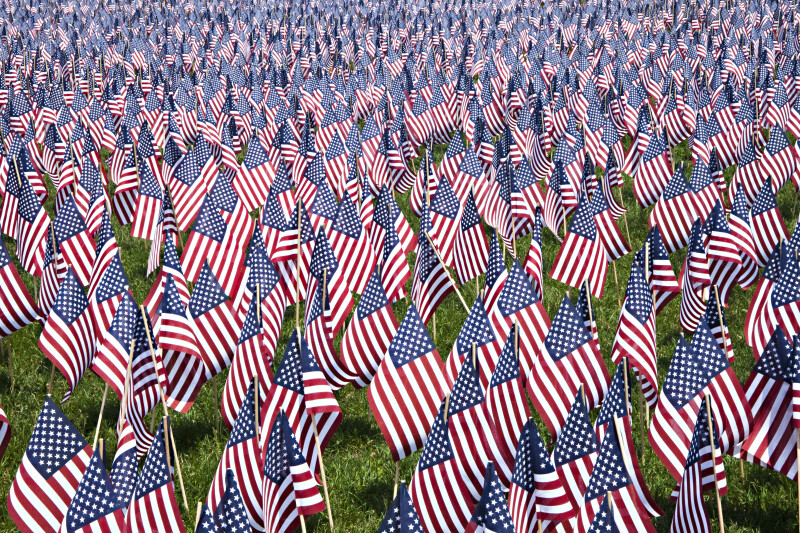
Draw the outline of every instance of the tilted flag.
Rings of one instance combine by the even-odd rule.
[[[354,384],[356,388],[365,387],[371,383],[398,329],[398,323],[382,282],[379,270],[376,268],[373,272],[341,341],[341,356],[345,366],[356,374]]]
[[[408,491],[404,482],[401,482],[394,500],[391,504],[378,530],[378,533],[394,533],[397,531],[408,533],[424,533],[419,518],[412,502]]]
[[[486,468],[486,475],[481,496],[476,505],[472,516],[466,528],[466,533],[515,533],[514,523],[504,492],[503,487],[496,473],[494,466],[490,461]]]
[[[775,193],[780,190],[790,177],[794,178],[797,164],[794,147],[790,144],[785,132],[779,125],[772,126],[772,128],[761,159],[761,176],[767,176],[772,188]],[[799,185],[795,182],[795,186]]]
[[[9,515],[19,530],[26,533],[43,532],[58,533],[72,500],[76,493],[81,479],[89,464],[92,456],[92,449],[51,398],[47,397],[40,412],[30,440],[22,458],[18,471],[10,487],[7,502]]]
[[[656,203],[666,187],[671,175],[671,161],[670,152],[664,138],[656,131],[649,141],[642,157],[640,166],[634,180],[634,192],[638,202],[643,208]]]
[[[341,275],[350,290],[359,294],[363,293],[377,264],[377,258],[354,205],[349,199],[345,198],[339,205],[336,217],[328,229],[327,236],[334,254],[341,267]]]
[[[666,187],[648,218],[649,227],[658,231],[663,245],[669,254],[688,246],[691,227],[698,215],[694,193],[687,183],[682,166],[677,169],[668,182]],[[650,249],[651,254],[655,251]]]
[[[126,421],[119,435],[116,452],[114,457],[110,474],[111,480],[115,495],[120,503],[123,504],[123,513],[127,514],[129,505],[132,500],[135,488],[138,481],[138,458],[135,437],[132,427]]]
[[[13,263],[4,241],[4,237],[0,233],[0,337],[5,337],[40,318],[40,311],[27,288],[22,280],[16,267]]]
[[[768,178],[761,188],[752,207],[750,214],[751,224],[758,262],[759,266],[765,266],[771,252],[780,241],[789,237],[785,227],[782,216],[778,208],[773,189]]]
[[[543,343],[543,350],[529,376],[528,391],[535,407],[553,436],[559,435],[569,413],[571,404],[575,392],[583,387],[590,409],[601,405],[605,396],[610,378],[597,342],[589,333],[582,319],[566,294]]]
[[[49,216],[40,202],[30,183],[25,179],[20,187],[20,194],[17,212],[17,222],[15,236],[17,245],[16,254],[24,270],[30,274],[36,276],[41,275],[44,264],[45,247],[49,240],[45,238],[50,225]]]
[[[397,462],[422,447],[429,432],[438,406],[445,394],[446,386],[441,359],[415,307],[412,303],[391,342],[368,391],[370,408],[387,443],[393,458]],[[406,405],[406,409],[398,410],[395,405]]]
[[[644,269],[653,297],[657,316],[671,300],[680,294],[680,287],[671,265],[668,253],[662,241],[659,228],[655,227],[650,230],[643,246],[637,253],[635,257],[635,262]]]
[[[262,494],[263,479],[261,469],[261,452],[257,436],[255,387],[252,381],[243,399],[242,404],[213,479],[205,502],[216,514],[221,506],[225,506],[232,479],[236,487],[241,489],[241,502],[237,506],[244,509],[250,527],[257,531],[264,531],[263,521]]]
[[[784,257],[793,255],[789,249],[788,245],[785,241],[773,249],[766,265],[763,269],[752,297],[745,316],[744,337],[745,341],[749,346],[753,347],[757,336],[757,327],[764,313],[771,304],[770,301],[773,287],[780,277],[782,258],[782,248]]]
[[[214,520],[219,531],[245,531],[249,530],[251,525],[246,514],[241,511],[243,495],[238,486],[234,472],[228,469],[226,476],[225,488],[224,493],[214,512]]]
[[[489,383],[499,359],[501,347],[494,332],[483,304],[482,298],[478,296],[475,300],[465,321],[458,335],[445,365],[445,375],[449,388],[454,384],[464,361],[470,358],[476,358],[476,367],[479,372],[481,387],[484,391],[488,389]]]
[[[122,531],[124,526],[124,513],[127,503],[115,498],[116,489],[113,485],[99,452],[95,451],[92,456],[69,506],[61,530],[70,533],[93,533],[97,531]]]
[[[88,300],[79,280],[72,268],[68,270],[38,342],[39,347],[45,355],[64,376],[67,380],[69,388],[62,401],[66,401],[90,364],[95,352],[95,340],[88,305]]]
[[[489,251],[487,239],[481,223],[481,218],[476,206],[474,197],[471,190],[464,205],[464,209],[460,221],[460,228],[455,238],[454,253],[454,262],[459,281],[463,284],[475,278],[486,271]]]
[[[537,209],[534,217],[534,221],[529,250],[525,258],[523,266],[526,273],[539,299],[543,299],[544,281],[543,265],[542,226],[541,210]]]
[[[716,288],[715,294],[722,306],[727,306],[730,291],[739,278],[741,267],[741,260],[737,246],[719,200],[717,201],[706,219],[702,230],[707,239],[707,255],[710,269],[709,273],[711,282]]]
[[[174,486],[171,473],[171,464],[175,450],[173,446],[166,443],[166,436],[164,422],[160,422],[136,486],[135,492],[126,517],[125,531],[133,533],[142,533],[160,530],[173,531],[185,533],[185,529],[175,497]]]
[[[682,292],[679,318],[681,326],[687,331],[693,331],[696,327],[705,310],[705,302],[709,297],[709,288],[711,284],[707,254],[703,241],[700,219],[697,219],[693,225],[689,248],[687,256],[679,276],[679,281]]]
[[[270,532],[287,532],[296,531],[302,517],[309,516],[324,510],[325,506],[313,474],[306,462],[305,456],[300,448],[298,441],[286,415],[283,411],[274,419],[266,444],[266,454],[264,459],[263,504],[265,529]]]
[[[744,194],[737,194],[733,201],[728,223],[732,241],[742,263],[737,282],[744,291],[755,285],[759,275],[759,267],[754,238],[751,225],[750,216]]]

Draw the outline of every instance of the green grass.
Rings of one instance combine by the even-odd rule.
[[[347,387],[335,394],[345,415],[342,424],[323,454],[337,532],[375,532],[392,498],[394,464],[368,406],[367,391]],[[9,448],[0,462],[0,490],[4,501],[20,462],[46,392],[51,366],[36,345],[42,327],[37,323],[11,335],[0,358],[0,400],[12,424],[13,434]],[[777,473],[745,463],[744,476],[740,476],[738,461],[726,456],[729,491],[723,502],[726,531],[797,531],[797,486]],[[196,502],[205,498],[229,432],[215,428],[214,383],[206,384],[189,414],[171,413],[190,509],[180,506],[187,529],[193,528]],[[104,382],[88,372],[62,409],[90,442],[95,431]],[[658,531],[668,532],[675,505],[667,501],[674,482],[645,441],[641,442],[637,426],[633,434],[637,449],[645,448],[642,466],[647,484],[666,515],[653,521]],[[115,226],[123,262],[137,302],[144,300],[154,278],[145,278],[149,242],[130,237],[128,229]],[[743,323],[752,293],[737,288],[732,291],[729,308],[725,310],[736,355],[735,370],[743,383],[753,366],[753,356],[743,340]],[[611,372],[610,354],[619,313],[613,271],[610,267],[603,300],[593,300],[602,351]],[[456,295],[452,293],[437,312],[436,345],[443,358],[447,356],[467,315]],[[673,300],[657,319],[659,374],[662,381],[681,330],[678,322],[679,299]],[[636,207],[631,182],[627,178],[623,192],[633,250],[642,246],[648,230],[647,211]],[[113,427],[119,411],[119,401],[112,393],[107,404],[100,436],[106,440],[108,467],[117,443]],[[544,305],[552,318],[565,291],[571,288],[546,278]],[[794,191],[788,185],[778,194],[778,203],[790,231],[794,227]],[[549,271],[558,249],[558,243],[547,230],[543,241],[545,273]],[[294,324],[294,307],[286,310],[286,322],[275,354],[279,360]],[[632,254],[616,262],[620,295],[624,295]],[[329,531],[326,514],[322,513],[308,519],[308,531]],[[410,481],[419,453],[402,461],[400,478]],[[673,151],[676,161],[687,161],[687,177],[692,169],[685,142]],[[0,506],[0,531],[15,531],[4,504]],[[409,213],[407,195],[398,197],[398,202],[416,231],[419,221]],[[67,389],[64,379],[56,372],[53,396],[60,399]],[[706,500],[714,531],[718,530],[717,515],[712,493]],[[468,304],[476,298],[474,281],[460,289]],[[686,254],[682,250],[671,257],[676,274]],[[393,307],[400,321],[408,308],[404,300]],[[528,249],[529,238],[517,241],[518,252],[523,258]],[[15,381],[12,391],[8,362],[9,351],[13,356]],[[434,158],[439,162],[446,148],[437,145]],[[26,284],[32,290],[33,278],[23,273]],[[227,371],[217,378],[220,392]],[[638,401],[634,400],[634,419],[638,416]],[[734,172],[732,167],[725,172],[729,182]],[[52,200],[46,205],[52,216]],[[13,255],[14,242],[7,242]],[[571,289],[574,299],[578,291]]]

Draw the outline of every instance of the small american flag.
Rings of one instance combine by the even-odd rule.
[[[566,522],[575,516],[576,512],[552,461],[542,441],[533,419],[529,419],[522,428],[516,453],[514,468],[509,494],[509,506],[516,532],[532,533],[537,530],[537,521],[542,520],[544,531],[550,531],[560,522]]]
[[[449,423],[446,410],[449,398],[445,398],[438,410],[415,471],[409,490],[410,495],[418,514],[424,530],[430,533],[449,533],[455,531],[464,531],[475,508],[473,501],[459,471],[450,433]]]
[[[371,275],[377,264],[377,258],[359,216],[355,206],[348,198],[344,198],[340,204],[335,218],[328,228],[327,236],[334,254],[341,267],[341,275],[351,291],[362,294],[365,290]],[[328,275],[333,276],[332,271]]]
[[[780,125],[774,125],[771,130],[767,144],[761,158],[761,175],[771,177],[771,181],[768,177],[774,192],[780,190],[789,179],[795,175],[796,165],[796,156],[793,148]]]
[[[226,474],[225,491],[214,512],[214,520],[219,531],[248,531],[251,526],[246,512],[242,511],[242,503],[243,495],[236,481],[236,476],[232,470],[228,470]],[[264,527],[253,528],[258,531]]]
[[[278,172],[269,157],[260,140],[258,135],[254,135],[248,145],[246,154],[242,163],[239,167],[233,180],[232,185],[237,194],[244,204],[246,211],[251,212],[263,204],[267,198],[269,191]]]
[[[424,533],[418,516],[405,483],[401,483],[398,489],[397,495],[391,504],[378,530],[378,533],[394,533],[398,531],[406,533]]]
[[[610,377],[602,358],[597,340],[593,339],[568,296],[565,296],[543,344],[543,350],[529,376],[528,391],[535,407],[540,414],[552,435],[559,435],[569,413],[574,391],[584,388],[590,409],[601,405],[606,393]]]
[[[66,378],[70,388],[61,402],[67,400],[85,371],[90,365],[95,352],[95,341],[90,314],[88,308],[88,299],[75,272],[70,268],[67,272],[60,288],[51,312],[48,317],[37,345]]]
[[[463,284],[471,280],[486,271],[489,251],[488,244],[481,222],[481,218],[476,205],[474,197],[471,190],[466,200],[460,222],[460,229],[456,235],[454,247],[454,262],[459,281]]]
[[[295,531],[300,521],[300,515],[307,516],[323,511],[325,506],[312,473],[301,450],[294,432],[285,413],[281,412],[272,425],[266,445],[263,474],[263,497],[264,523],[266,531],[280,533]]]
[[[782,216],[778,208],[773,188],[768,177],[761,188],[750,211],[751,224],[759,267],[765,266],[770,254],[783,239],[788,239],[788,234],[784,224]]]
[[[132,502],[126,516],[125,530],[134,533],[143,533],[158,530],[176,531],[185,533],[185,529],[175,497],[174,486],[172,479],[170,460],[175,452],[171,444],[168,456],[164,425],[163,421],[158,427],[143,468],[137,483]]]
[[[63,523],[62,530],[71,533],[93,533],[97,531],[121,531],[124,526],[124,513],[127,503],[115,497],[117,489],[113,485],[99,452],[95,451],[92,456],[69,506]]]
[[[472,516],[466,528],[464,533],[515,533],[514,521],[509,510],[509,506],[506,500],[503,486],[495,471],[494,465],[490,462],[486,467],[486,474],[482,493],[476,505]]]
[[[745,319],[744,335],[745,341],[749,346],[754,347],[757,331],[758,324],[770,304],[770,300],[773,287],[780,277],[782,258],[794,256],[785,241],[773,249],[766,265],[763,269],[749,305]]]
[[[679,319],[682,327],[687,331],[693,331],[697,325],[704,312],[709,293],[709,288],[711,284],[706,249],[703,243],[701,220],[697,219],[692,227],[688,253],[679,277],[682,293]]]
[[[6,247],[2,233],[0,236],[0,337],[4,337],[16,331],[37,320],[40,316],[40,311],[22,280],[16,268]]]
[[[474,302],[449,355],[445,365],[445,376],[448,386],[452,388],[465,360],[471,358],[473,349],[475,354],[476,364],[479,373],[481,387],[484,391],[488,389],[489,383],[499,359],[501,348],[486,312],[482,299],[479,295]]]
[[[239,505],[243,507],[246,516],[245,520],[255,531],[263,531],[262,486],[263,482],[259,444],[256,433],[256,413],[255,392],[253,382],[251,382],[245,396],[208,492],[206,503],[215,513],[219,513],[219,507],[225,504],[230,479],[234,478],[237,488],[241,488],[242,501]]]
[[[8,501],[8,512],[16,526],[24,533],[45,532],[57,533],[78,487],[81,478],[91,459],[92,449],[51,398],[47,397],[40,412],[30,440],[16,475],[9,490]]]
[[[41,275],[46,246],[48,242],[46,235],[50,225],[49,216],[43,207],[27,179],[23,179],[20,189],[15,237],[17,244],[16,254],[24,270],[35,277]]]
[[[636,173],[634,181],[634,192],[638,202],[643,207],[655,204],[668,183],[671,173],[671,159],[669,150],[663,137],[656,131],[655,135],[650,138],[641,160],[640,167]]]
[[[138,457],[133,429],[129,423],[124,422],[119,437],[110,475],[115,494],[118,500],[123,506],[123,513],[127,514],[138,480]]]
[[[180,231],[187,231],[195,220],[208,190],[208,185],[216,168],[207,142],[203,139],[201,134],[191,152],[181,159],[169,180],[169,185],[174,205],[176,219]]]
[[[666,187],[648,218],[649,226],[658,230],[662,245],[668,253],[672,253],[688,245],[691,227],[698,216],[697,212],[695,194],[687,183],[682,166],[677,169],[668,182]],[[650,252],[651,256],[655,251],[651,243]]]

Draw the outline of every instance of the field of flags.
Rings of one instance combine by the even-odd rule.
[[[7,504],[0,512],[0,530],[53,533],[153,532],[266,533],[312,532],[536,533],[788,531],[800,526],[800,205],[800,24],[794,3],[726,0],[390,1],[161,0],[157,2],[7,0],[0,8],[0,488]]]

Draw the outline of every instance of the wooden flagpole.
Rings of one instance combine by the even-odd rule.
[[[461,294],[455,281],[450,273],[439,252],[436,248],[432,240],[427,232],[423,230],[425,236],[429,242],[436,256],[443,268],[449,280],[452,284],[454,288],[454,290],[465,309],[469,314],[470,309]]]
[[[95,449],[97,445],[105,406],[109,387],[108,383],[106,382],[102,398],[98,420],[93,442],[92,448]]]
[[[720,533],[725,533],[723,514],[720,495],[719,482],[716,473],[716,449],[714,445],[713,438],[714,433],[712,424],[711,403],[712,397],[710,392],[706,392],[706,408],[709,436],[709,440],[711,449],[714,481],[718,516],[720,528]]]
[[[299,199],[297,206],[297,232],[298,230],[297,241],[296,268],[296,290],[295,327],[298,331],[298,336],[300,328],[299,322],[300,318],[300,281],[301,245],[302,199]]]
[[[195,530],[196,532],[199,528],[201,516],[203,505],[202,501],[198,501],[197,505],[196,516],[194,532]]]
[[[593,305],[591,301],[591,293],[590,284],[588,278],[584,278],[584,284],[586,289],[588,310],[590,315],[590,322],[596,323],[595,316],[593,310]],[[592,329],[592,335],[595,340],[599,341],[596,330],[596,325]]]
[[[395,463],[395,474],[394,483],[393,498],[394,500],[397,496],[399,482],[400,462],[398,461],[396,462]]]

